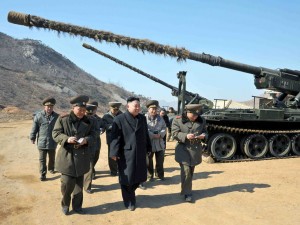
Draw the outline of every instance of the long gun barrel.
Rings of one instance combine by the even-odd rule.
[[[171,89],[175,96],[178,91],[179,90],[175,87],[145,72],[140,70],[139,69],[128,64],[114,57],[99,50],[85,43],[82,46],[87,49],[92,50],[92,51],[97,53],[117,63],[134,71],[150,79],[167,87]]]
[[[174,96],[178,96],[179,92],[178,88],[175,87],[143,71],[124,62],[116,58],[97,49],[85,43],[83,45],[84,49],[85,48],[93,51],[115,62],[132,70],[146,77],[171,89],[172,91],[172,95]],[[205,100],[209,102],[211,101],[197,94],[187,91],[185,91],[185,95],[190,96],[190,100],[192,98],[197,98],[198,102],[200,100]]]
[[[32,27],[43,28],[67,33],[71,35],[87,37],[99,42],[105,41],[109,43],[114,43],[120,46],[125,46],[134,48],[143,52],[149,52],[177,58],[178,61],[189,59],[197,61],[214,66],[218,66],[243,72],[253,74],[255,78],[255,86],[259,89],[266,89],[278,91],[293,95],[299,95],[296,97],[300,100],[300,71],[287,69],[274,70],[266,68],[253,66],[224,59],[218,56],[218,57],[203,53],[202,54],[191,52],[184,48],[171,47],[171,46],[159,44],[149,40],[133,38],[115,34],[107,31],[95,30],[87,28],[69,24],[53,21],[29,14],[25,14],[12,11],[8,15],[8,21],[12,23]]]

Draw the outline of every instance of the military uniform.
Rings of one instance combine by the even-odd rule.
[[[101,141],[100,134],[102,134],[105,130],[104,122],[102,118],[100,117],[95,113],[94,114],[90,116],[95,118],[94,119],[98,122],[94,123],[96,124],[96,130],[98,131],[99,135],[97,135],[95,143],[95,153],[93,159],[93,171],[92,178],[95,179],[95,165],[96,165],[98,161],[100,156],[101,146]],[[89,101],[88,104],[96,107],[95,109],[97,109],[98,105],[98,102],[96,101]]]
[[[181,170],[181,194],[190,199],[192,192],[192,180],[195,166],[201,163],[202,149],[202,144],[200,139],[188,139],[187,136],[189,134],[194,134],[197,136],[204,133],[206,138],[207,136],[206,123],[205,119],[198,115],[197,119],[193,122],[189,120],[185,112],[180,116],[175,117],[172,124],[172,134],[174,139],[178,141],[175,148],[175,160],[180,164]],[[186,111],[194,113],[200,112],[200,104],[192,104],[186,106]]]
[[[88,172],[90,167],[90,157],[88,145],[93,143],[97,134],[93,128],[93,124],[88,117],[84,116],[80,119],[73,113],[76,106],[82,108],[86,107],[86,103],[88,100],[88,96],[81,95],[71,99],[70,103],[74,106],[73,110],[68,114],[61,117],[57,120],[52,134],[55,141],[60,144],[60,148],[57,154],[55,167],[61,174],[61,190],[62,196],[61,204],[63,213],[68,214],[71,201],[71,193],[72,195],[72,207],[75,212],[82,213],[83,193],[82,191],[83,187],[83,180],[84,174]],[[69,143],[68,139],[76,136],[78,142],[83,137],[88,143],[83,145],[77,143],[75,144]]]
[[[176,115],[174,110],[173,107],[169,107],[169,112],[167,113],[168,119],[169,117],[170,128],[168,128],[168,132],[167,141],[173,140],[171,128],[172,126],[172,122]]]
[[[109,157],[110,153],[110,144],[112,139],[111,134],[112,130],[112,126],[114,118],[122,113],[119,109],[121,105],[121,103],[119,102],[109,102],[109,105],[111,109],[119,110],[118,111],[115,116],[111,111],[110,111],[105,114],[104,113],[103,119],[102,117],[104,123],[106,134],[106,142],[108,146],[108,163],[111,175],[114,176],[118,175],[117,174],[117,162]]]
[[[163,139],[164,141],[165,147],[166,145],[167,137],[168,136],[166,135],[171,136],[171,125],[168,115],[166,113],[166,110],[164,109],[161,110],[165,112],[165,114],[162,116],[160,115],[163,119],[166,125],[167,130],[166,134]],[[170,139],[169,137],[168,142]]]
[[[57,144],[52,137],[52,131],[54,127],[56,121],[59,115],[53,111],[50,115],[44,110],[37,113],[33,120],[33,124],[29,139],[34,143],[37,138],[37,145],[39,152],[40,170],[41,180],[43,181],[46,179],[47,169],[46,163],[47,159],[47,153],[49,158],[48,161],[48,170],[52,173],[54,173],[55,155]],[[56,102],[55,98],[49,97],[43,100],[42,104],[45,106],[54,106]]]
[[[95,155],[97,151],[99,148],[99,142],[98,140],[100,136],[100,131],[98,123],[98,120],[93,116],[93,112],[96,108],[96,106],[92,105],[87,105],[86,110],[87,108],[87,113],[86,111],[87,116],[91,121],[93,124],[93,129],[95,130],[96,134],[96,139],[94,139],[93,143],[91,143],[87,146],[89,147],[90,163],[90,168],[88,172],[84,174],[84,189],[87,193],[91,194],[92,192],[91,188],[92,184],[93,176],[94,172],[94,168],[95,164],[94,165],[95,159]]]
[[[165,144],[163,138],[165,137],[166,133],[166,125],[163,119],[158,115],[155,115],[153,118],[148,112],[146,115],[149,136],[151,141],[152,148],[152,152],[151,153],[148,157],[148,168],[149,178],[153,180],[154,172],[157,173],[156,174],[159,179],[164,180],[164,165],[163,167],[164,162]],[[150,100],[146,102],[146,106],[148,109],[151,108],[157,108],[158,106],[158,101],[154,100]],[[156,163],[155,167],[155,171],[154,171],[153,158],[154,154],[155,156]],[[159,138],[155,137],[159,134]]]

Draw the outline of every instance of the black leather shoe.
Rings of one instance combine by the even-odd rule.
[[[93,191],[89,189],[85,191],[87,192],[85,193],[92,194],[93,192]]]
[[[67,206],[63,206],[62,209],[62,211],[64,215],[68,215],[69,213],[69,208]]]
[[[85,213],[82,208],[78,209],[73,209],[75,213],[81,214],[85,214]]]
[[[185,195],[185,201],[191,203],[192,203],[193,200],[192,195]]]
[[[136,208],[135,204],[131,203],[130,202],[128,208],[130,211],[134,211]]]
[[[140,189],[145,190],[146,190],[146,188],[142,182],[139,186]]]
[[[40,178],[41,181],[46,181],[46,175],[42,175]]]

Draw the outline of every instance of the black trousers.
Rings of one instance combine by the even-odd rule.
[[[94,153],[93,166],[93,174],[95,174],[95,167],[99,159],[100,155],[101,146],[101,142],[99,142],[97,147],[96,148],[95,155]]]
[[[40,164],[39,166],[40,170],[40,174],[42,175],[46,175],[47,173],[47,153],[48,155],[48,169],[49,171],[52,170],[54,171],[55,157],[56,150],[54,149],[39,149],[39,160]]]
[[[61,205],[64,206],[70,207],[71,199],[72,201],[72,208],[76,210],[80,209],[82,208],[83,198],[83,190],[82,192],[83,186],[83,176],[77,177],[73,177],[63,174],[61,176],[61,190],[62,196]]]
[[[166,137],[167,135],[167,141],[169,142],[170,141],[172,136],[171,131],[171,127],[168,127],[167,129],[168,131]]]
[[[111,157],[110,159],[110,146],[108,143],[108,163],[110,171],[111,174],[113,175],[117,175],[118,168],[117,163],[117,161],[112,159]]]
[[[153,178],[154,174],[153,156],[155,155],[156,164],[155,167],[155,175],[160,178],[164,178],[164,166],[163,168],[164,160],[164,150],[156,152],[152,152],[148,157],[148,171],[150,178]]]
[[[124,185],[120,184],[121,186],[121,188],[122,196],[125,207],[128,207],[129,205],[129,203],[134,204],[136,204],[136,200],[135,191],[138,187],[140,183],[135,183],[137,184],[129,185]]]

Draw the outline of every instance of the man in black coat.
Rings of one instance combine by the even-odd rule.
[[[98,161],[100,156],[101,144],[101,140],[100,136],[104,131],[105,130],[104,123],[103,119],[97,115],[98,102],[95,100],[91,100],[86,104],[89,105],[96,106],[91,114],[93,120],[94,118],[97,122],[96,123],[96,129],[98,132],[95,142],[94,147],[95,150],[93,158],[93,168],[92,179],[94,179],[96,178],[96,174],[95,167]]]
[[[112,127],[112,139],[110,147],[110,157],[118,162],[119,181],[121,188],[122,196],[125,207],[132,211],[135,210],[136,204],[135,191],[139,184],[147,180],[147,165],[146,158],[148,153],[151,153],[151,146],[146,119],[144,115],[140,114],[140,102],[139,98],[133,97],[129,97],[127,100],[127,108],[126,112],[115,117]]]
[[[102,117],[103,120],[106,133],[106,140],[108,147],[108,163],[110,171],[110,174],[113,176],[117,176],[117,162],[111,158],[110,157],[110,148],[111,138],[112,126],[114,118],[122,113],[120,110],[121,102],[109,102],[109,106],[110,108],[108,112],[104,114],[103,119]]]

